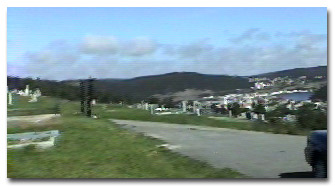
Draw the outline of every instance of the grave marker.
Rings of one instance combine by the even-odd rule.
[[[200,113],[200,109],[198,107],[196,110],[197,116],[198,116],[202,115]]]
[[[229,110],[229,117],[232,117],[232,110]]]
[[[25,96],[29,96],[29,85],[26,85],[25,93],[24,94]]]
[[[12,105],[12,93],[10,91],[8,94],[8,104],[11,105]]]
[[[37,96],[35,94],[31,94],[31,99],[27,102],[37,102]]]
[[[187,111],[187,101],[182,101],[182,111],[185,112]]]

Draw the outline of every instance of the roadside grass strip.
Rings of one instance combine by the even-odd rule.
[[[42,151],[32,145],[19,149],[8,149],[8,177],[11,178],[245,178],[245,176],[228,168],[222,169],[217,169],[212,167],[205,163],[188,158],[172,152],[167,148],[162,148],[163,141],[147,137],[140,134],[132,133],[118,127],[113,123],[104,118],[96,119],[84,117],[75,112],[79,107],[78,103],[70,102],[61,105],[61,113],[62,117],[59,118],[59,124],[50,128],[53,130],[60,130],[60,135],[54,147]],[[38,130],[38,125],[31,129]],[[16,132],[23,132],[19,128]]]

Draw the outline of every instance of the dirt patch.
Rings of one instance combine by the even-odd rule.
[[[44,115],[39,115],[23,116],[19,116],[7,117],[7,127],[10,128],[18,127],[23,128],[28,128],[34,126],[44,126],[56,124],[60,116],[59,114],[42,114]]]

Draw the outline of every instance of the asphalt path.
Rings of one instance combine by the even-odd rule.
[[[283,177],[298,178],[311,177],[311,167],[305,162],[303,150],[306,145],[306,136],[300,136],[248,131],[220,128],[198,126],[182,124],[174,124],[158,122],[152,122],[128,120],[118,120],[112,119],[112,121],[124,128],[149,136],[160,139],[166,142],[165,146],[173,151],[189,157],[195,159],[206,162],[216,168],[231,168],[237,171],[253,178],[278,178]]]

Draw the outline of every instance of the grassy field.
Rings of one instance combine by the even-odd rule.
[[[98,119],[88,118],[80,115],[75,112],[79,110],[79,103],[68,102],[62,103],[60,109],[62,117],[57,120],[57,125],[52,125],[47,129],[57,129],[61,131],[61,135],[54,148],[42,151],[30,146],[23,149],[8,150],[8,177],[11,178],[243,178],[245,176],[228,168],[226,169],[216,169],[205,163],[199,162],[172,152],[167,149],[156,147],[164,142],[153,139],[118,128],[112,123],[108,121],[108,109],[104,111],[99,106],[95,108],[95,112],[99,112],[102,117]],[[24,100],[19,108],[31,108],[32,104],[28,103],[24,107]],[[30,130],[39,131],[41,126],[31,126]],[[21,132],[26,131],[26,129],[17,128],[15,132]],[[38,107],[36,102],[35,108],[39,111]]]
[[[40,97],[38,98],[38,102],[29,103],[30,97],[25,97],[14,94],[13,95],[13,105],[7,105],[7,115],[10,116],[16,116],[20,115],[22,116],[27,115],[48,114],[53,114],[57,112],[58,112],[58,105],[62,104],[64,101],[57,98],[47,97]]]
[[[267,123],[261,122],[252,122],[248,120],[244,120],[232,118],[228,118],[220,120],[214,119],[207,116],[199,116],[182,114],[168,115],[151,115],[149,111],[144,110],[140,109],[131,109],[126,107],[122,107],[118,105],[111,105],[107,106],[96,106],[94,109],[99,118],[111,118],[129,120],[151,121],[158,122],[163,122],[181,124],[190,124],[195,125],[216,127],[223,128],[229,128],[241,130],[259,131],[275,133],[283,134],[304,135],[308,134],[308,130],[299,129],[292,125],[272,125]]]

